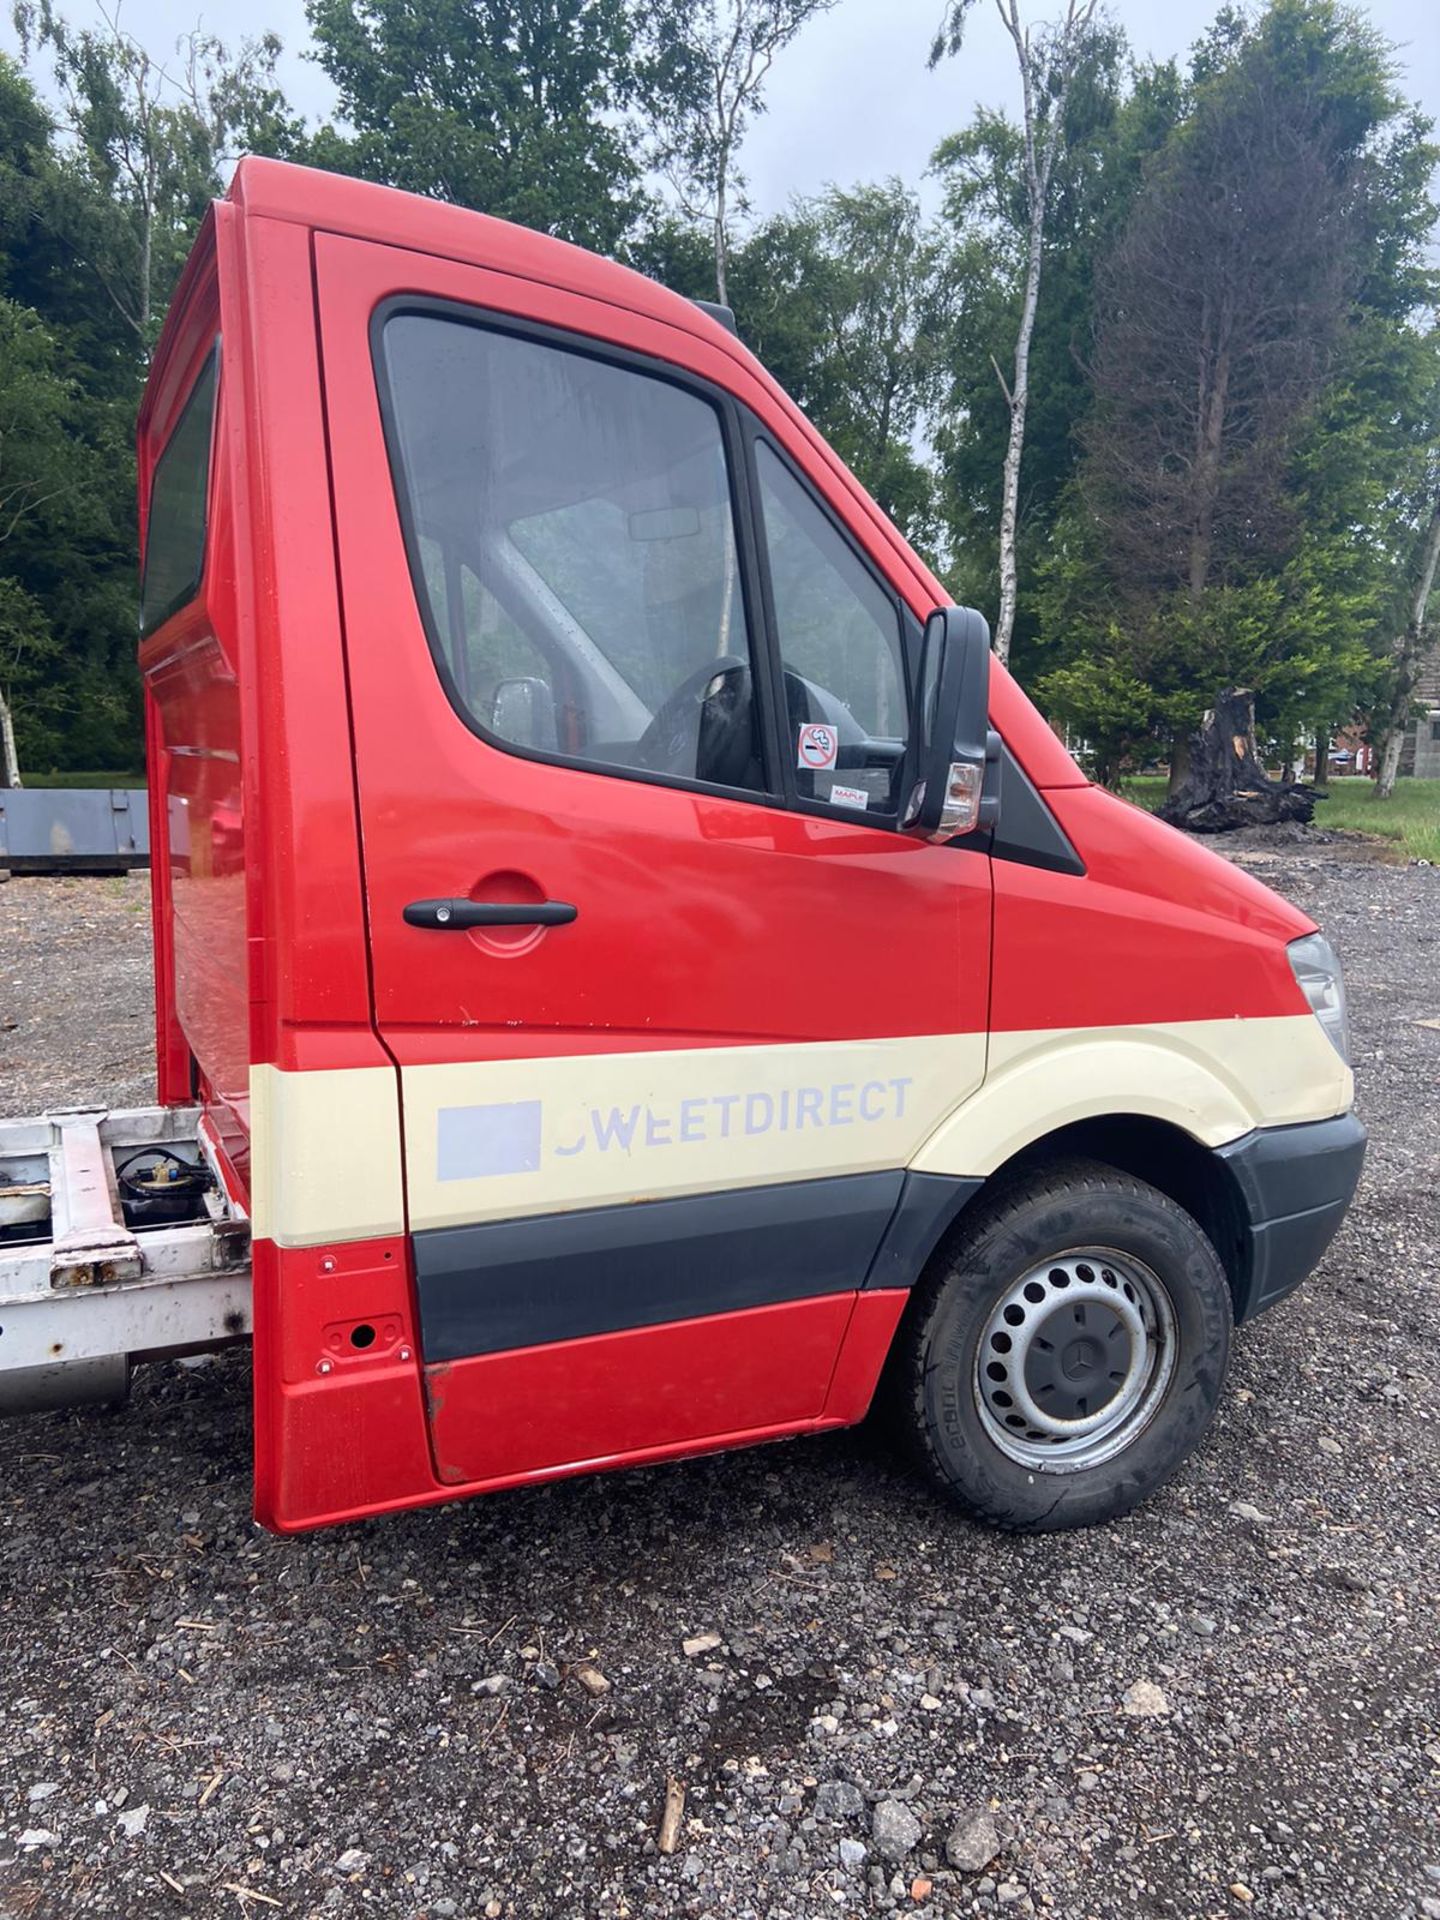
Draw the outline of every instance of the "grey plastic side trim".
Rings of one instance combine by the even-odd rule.
[[[428,1364],[860,1289],[898,1203],[905,1177],[897,1170],[765,1186],[420,1232],[413,1239],[423,1354]]]
[[[866,1289],[908,1289],[914,1285],[941,1239],[985,1183],[982,1179],[907,1172],[897,1206],[865,1281]]]

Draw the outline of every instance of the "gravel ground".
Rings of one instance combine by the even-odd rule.
[[[0,886],[0,1118],[14,1118],[69,1104],[146,1105],[155,1101],[149,879],[143,873],[106,878],[17,877]]]
[[[1252,838],[1241,856],[1326,925],[1349,964],[1362,1107],[1373,1135],[1361,1200],[1309,1288],[1239,1336],[1229,1392],[1211,1441],[1140,1515],[1088,1535],[1010,1540],[967,1525],[912,1481],[870,1432],[518,1493],[299,1540],[272,1540],[250,1524],[246,1363],[145,1370],[125,1411],[36,1418],[0,1429],[0,1915],[81,1915],[718,1916],[1046,1913],[1062,1916],[1440,1916],[1440,1129],[1440,893],[1440,871],[1374,863],[1352,844]],[[143,879],[0,886],[0,1110],[146,1089],[149,1039]],[[686,1791],[675,1853],[656,1851],[669,1779]]]

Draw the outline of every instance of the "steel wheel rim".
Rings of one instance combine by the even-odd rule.
[[[1158,1275],[1134,1255],[1103,1247],[1067,1251],[1029,1269],[999,1296],[985,1323],[976,1348],[972,1382],[975,1405],[987,1436],[1008,1459],[1029,1469],[1050,1473],[1075,1472],[1104,1463],[1129,1446],[1155,1415],[1175,1372],[1177,1335],[1173,1301]]]

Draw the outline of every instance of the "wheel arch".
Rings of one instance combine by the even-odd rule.
[[[1023,1179],[1051,1164],[1078,1159],[1092,1161],[1150,1184],[1190,1214],[1213,1245],[1227,1276],[1237,1319],[1242,1317],[1250,1286],[1253,1251],[1246,1203],[1233,1171],[1218,1153],[1174,1122],[1141,1112],[1115,1112],[1090,1116],[1065,1124],[1025,1144],[994,1168],[949,1217],[916,1270],[917,1280],[946,1257],[956,1238],[972,1226],[976,1208],[991,1203]]]

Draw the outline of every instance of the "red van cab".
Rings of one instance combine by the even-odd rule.
[[[139,423],[145,562],[141,651],[149,730],[161,1100],[203,1108],[202,1135],[253,1235],[256,1515],[283,1531],[549,1478],[841,1427],[862,1419],[883,1383],[930,1474],[971,1509],[1011,1528],[1068,1526],[1122,1512],[1164,1479],[1202,1435],[1220,1397],[1232,1326],[1285,1295],[1321,1257],[1351,1197],[1361,1162],[1338,964],[1308,918],[1251,878],[1086,781],[985,640],[719,315],[575,247],[473,213],[266,160],[246,160],[204,226],[168,317]]]

